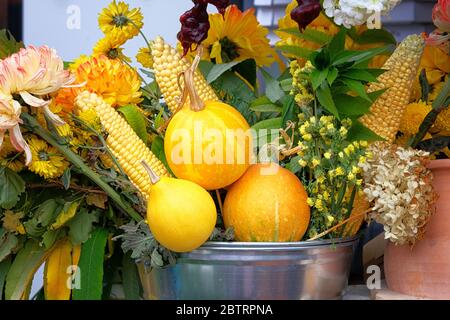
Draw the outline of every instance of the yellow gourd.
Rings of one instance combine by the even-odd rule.
[[[209,190],[222,188],[231,184],[244,174],[250,163],[252,151],[251,144],[252,139],[247,121],[234,107],[218,101],[202,101],[195,89],[193,77],[198,60],[193,62],[193,66],[184,73],[185,95],[189,94],[190,104],[185,106],[174,115],[167,128],[164,147],[167,160],[170,168],[178,178],[186,179],[194,182]]]
[[[147,216],[147,222],[155,239],[165,247],[175,252],[189,252],[199,247],[206,242],[213,231],[216,223],[217,215],[215,204],[210,194],[204,189],[198,185],[190,181],[163,176],[159,178],[146,163],[142,162],[150,177],[153,185],[148,199]]]

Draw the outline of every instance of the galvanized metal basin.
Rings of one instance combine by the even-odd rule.
[[[182,254],[176,265],[160,269],[145,270],[144,265],[139,265],[140,274],[144,289],[145,297],[149,299],[174,300],[179,299],[226,300],[231,299],[235,300],[286,299],[292,300],[303,299],[337,299],[341,298],[347,287],[353,253],[357,243],[358,238],[354,238],[319,241],[272,243],[242,242],[208,242],[198,249],[189,253]]]

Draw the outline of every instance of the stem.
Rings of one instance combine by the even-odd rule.
[[[60,144],[53,136],[40,125],[34,117],[26,113],[22,113],[21,117],[31,128],[33,132],[37,134],[42,138],[55,147],[75,166],[86,176],[99,186],[103,190],[104,190],[111,199],[134,220],[138,222],[144,219],[135,211],[129,204],[123,201],[121,197],[113,188],[103,181],[101,177],[85,164],[83,160],[68,147]]]
[[[218,189],[216,189],[215,192],[218,200],[220,212],[222,216],[223,214],[223,206],[222,199],[220,195],[220,193]]]
[[[204,102],[202,100],[198,94],[195,88],[194,79],[194,75],[201,58],[202,51],[202,47],[199,47],[197,54],[190,68],[184,72],[184,84],[188,94],[190,99],[190,104],[191,110],[196,111],[200,111],[204,110],[205,106]]]
[[[144,167],[149,175],[151,181],[153,185],[160,181],[160,178],[148,164],[143,160],[144,161],[141,161],[142,166]]]

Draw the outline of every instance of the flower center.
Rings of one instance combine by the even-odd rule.
[[[39,151],[38,156],[40,161],[49,161],[49,156],[47,152],[45,151]]]
[[[221,56],[224,64],[232,61],[239,57],[238,49],[239,49],[237,45],[229,39],[227,37],[223,37],[225,38],[219,40],[219,41],[221,45]]]
[[[114,48],[110,49],[107,53],[107,57],[110,59],[117,59],[119,56],[119,52],[117,48]]]
[[[125,15],[121,14],[114,16],[112,20],[114,25],[118,27],[120,27],[124,26],[128,24],[129,20]]]

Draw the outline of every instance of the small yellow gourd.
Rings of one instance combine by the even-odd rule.
[[[163,176],[159,177],[154,172],[145,162],[142,162],[150,177],[153,185],[148,199],[147,216],[147,222],[155,239],[165,247],[175,252],[188,252],[200,247],[203,243],[207,241],[215,226],[217,217],[217,213],[215,204],[210,194],[204,189],[198,185],[190,181]]]
[[[177,177],[195,182],[208,190],[218,189],[228,186],[241,177],[249,166],[252,152],[251,144],[252,138],[248,123],[238,110],[227,104],[217,101],[202,101],[196,91],[193,78],[197,60],[190,69],[184,72],[185,96],[189,94],[190,104],[185,106],[174,115],[167,128],[164,147],[167,160],[170,168]]]

